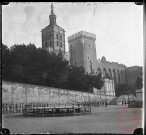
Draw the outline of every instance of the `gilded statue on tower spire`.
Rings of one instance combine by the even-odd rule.
[[[54,14],[54,10],[53,12],[54,8],[53,3],[51,5],[51,14]]]

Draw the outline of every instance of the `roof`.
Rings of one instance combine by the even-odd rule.
[[[42,29],[42,30],[46,29],[50,27],[51,27],[53,26],[49,24],[49,25]],[[65,31],[65,30],[56,24],[52,25],[55,26]]]
[[[54,24],[54,25],[63,30],[65,30],[56,24]]]

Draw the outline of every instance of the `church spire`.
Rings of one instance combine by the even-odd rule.
[[[52,2],[51,7],[51,15],[49,17],[50,21],[50,25],[52,25],[56,24],[56,15],[54,13],[54,6]]]
[[[52,2],[51,7],[51,14],[54,14],[54,7]]]

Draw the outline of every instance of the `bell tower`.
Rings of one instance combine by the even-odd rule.
[[[42,47],[43,49],[48,51],[49,52],[55,52],[57,55],[60,51],[63,55],[64,57],[65,53],[65,30],[59,26],[57,25],[56,20],[56,15],[54,13],[54,7],[52,2],[51,7],[51,14],[49,16],[49,20],[50,22],[48,26],[43,29],[42,30]]]

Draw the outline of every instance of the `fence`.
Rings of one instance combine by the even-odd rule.
[[[29,105],[31,107],[55,107],[53,108],[60,106],[70,106],[74,105],[79,106],[88,106],[95,107],[106,106],[105,102],[103,101],[94,102],[92,101],[90,102],[77,102],[77,104],[73,104],[69,103],[65,104],[57,104],[41,103],[31,103],[27,104],[23,103],[15,104],[11,104],[3,103],[2,106],[2,113],[4,114],[17,113],[21,113],[23,112],[23,108],[27,105]]]

